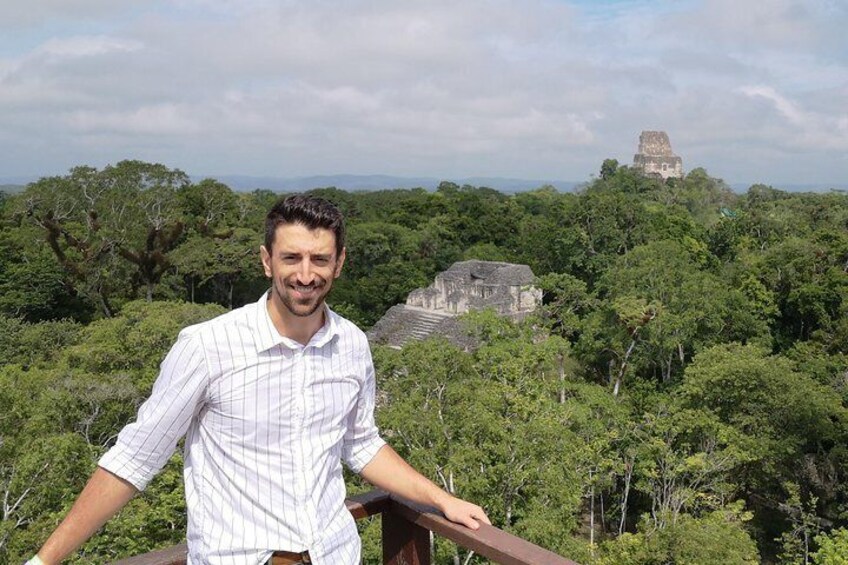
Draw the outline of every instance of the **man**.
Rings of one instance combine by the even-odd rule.
[[[374,421],[374,371],[365,334],[326,307],[325,300],[345,261],[343,216],[332,204],[318,198],[298,194],[276,204],[266,218],[265,244],[259,248],[265,273],[271,280],[271,288],[259,301],[184,330],[163,362],[150,398],[141,407],[136,421],[123,428],[114,447],[101,458],[98,467],[68,515],[30,562],[54,565],[72,553],[152,479],[170,457],[179,439],[185,435],[185,478],[188,519],[188,564],[241,565],[312,563],[319,565],[359,564],[360,542],[352,518],[345,508],[341,460],[374,485],[414,501],[435,506],[450,519],[474,529],[489,521],[482,508],[451,496],[411,468],[379,436]]]

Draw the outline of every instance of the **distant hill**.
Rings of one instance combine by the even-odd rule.
[[[759,183],[765,184],[782,191],[795,193],[800,192],[827,192],[833,190],[848,190],[848,182],[840,182],[836,183],[794,184],[768,183]],[[754,183],[743,184],[741,183],[734,183],[730,185],[734,192],[742,194],[746,193]]]
[[[443,180],[462,185],[466,184],[478,187],[489,187],[505,193],[514,193],[533,190],[545,185],[553,186],[562,192],[569,192],[588,181],[547,180],[543,179],[523,179],[496,177],[441,178],[431,177],[405,177],[385,175],[362,175],[340,174],[338,175],[321,175],[298,177],[280,177],[237,175],[191,175],[192,181],[196,182],[206,178],[213,178],[227,184],[231,189],[239,191],[252,191],[258,189],[265,189],[277,192],[290,192],[303,191],[315,188],[335,187],[343,190],[352,191],[422,188],[434,191]],[[777,189],[789,192],[826,192],[832,190],[848,190],[848,182],[796,184],[766,183]],[[11,194],[23,191],[28,183],[36,181],[39,177],[0,177],[0,192]],[[729,182],[733,192],[744,194],[750,187],[752,183]]]
[[[581,183],[574,181],[518,179],[494,177],[473,177],[457,179],[440,179],[433,177],[400,177],[385,175],[321,175],[289,178],[259,177],[241,175],[205,176],[191,176],[195,182],[205,178],[214,178],[226,184],[234,190],[247,191],[258,189],[268,189],[276,192],[301,191],[316,188],[334,187],[350,191],[419,188],[435,190],[442,181],[446,180],[461,185],[467,184],[478,187],[483,186],[509,193],[532,190],[549,184],[564,192],[572,190]]]
[[[461,185],[467,184],[477,187],[488,187],[507,193],[512,193],[533,190],[545,185],[551,185],[564,192],[570,191],[583,182],[556,180],[502,178],[500,177],[473,177],[454,179],[430,177],[404,177],[385,175],[362,175],[340,174],[338,175],[320,175],[300,177],[279,177],[236,175],[191,175],[192,181],[197,182],[206,178],[213,178],[228,185],[231,189],[239,191],[252,191],[258,189],[265,189],[277,192],[289,192],[302,191],[318,188],[335,187],[343,190],[352,191],[422,188],[434,191],[442,181],[446,180]],[[35,181],[37,177],[0,177],[0,190],[7,193],[21,192],[27,183]]]

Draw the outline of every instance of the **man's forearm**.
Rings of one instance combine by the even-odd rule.
[[[103,469],[98,467],[63,521],[51,535],[39,551],[38,555],[46,565],[58,564],[90,538],[104,523],[121,509],[138,491],[132,484]]]
[[[477,529],[480,523],[491,523],[483,510],[478,506],[458,498],[444,491],[409,465],[388,445],[384,445],[359,474],[373,485],[412,501],[436,507],[440,509],[448,519],[463,524],[472,529]]]
[[[448,494],[413,468],[388,445],[384,445],[360,473],[362,477],[375,486],[415,502],[441,508]]]

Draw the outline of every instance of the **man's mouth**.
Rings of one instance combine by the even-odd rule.
[[[308,285],[294,284],[288,285],[299,294],[304,295],[308,295],[318,290],[320,285],[313,283]]]

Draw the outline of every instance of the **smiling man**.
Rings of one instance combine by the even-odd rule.
[[[324,301],[345,262],[343,217],[332,204],[314,197],[296,194],[274,205],[266,219],[266,236],[259,254],[272,287],[256,302],[209,321],[184,329],[164,361],[150,397],[139,410],[137,420],[122,429],[115,446],[100,459],[99,466],[67,516],[30,563],[56,564],[73,552],[153,478],[171,456],[179,439],[185,435],[185,478],[188,518],[189,565],[289,565],[306,562],[322,565],[354,565],[360,563],[360,543],[352,517],[345,508],[341,461],[374,485],[409,499],[440,508],[446,517],[474,529],[489,521],[482,508],[451,496],[414,470],[381,439],[374,422],[375,373],[365,335],[355,325],[331,311]]]

